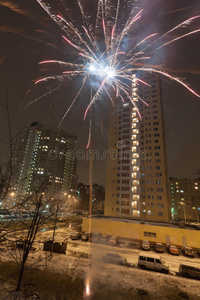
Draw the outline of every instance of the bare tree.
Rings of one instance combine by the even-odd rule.
[[[3,215],[3,207],[5,214],[3,218],[0,217],[0,242],[2,242],[8,252],[19,267],[19,274],[16,287],[16,291],[19,292],[21,288],[23,279],[24,272],[29,255],[35,241],[38,233],[42,228],[54,225],[53,226],[52,247],[56,234],[56,228],[60,211],[64,208],[66,203],[64,198],[58,197],[54,203],[49,195],[48,197],[49,178],[44,176],[40,177],[33,176],[31,192],[30,192],[25,195],[17,195],[15,204],[10,201],[10,207],[6,205],[9,193],[15,185],[19,184],[21,182],[15,182],[13,179],[18,167],[13,161],[14,153],[14,148],[15,138],[12,137],[12,132],[10,122],[10,118],[8,100],[8,93],[6,96],[6,105],[1,105],[6,111],[8,127],[8,139],[6,142],[8,149],[8,155],[6,164],[0,162],[0,210]],[[18,210],[20,214],[16,215],[16,210]],[[51,250],[51,256],[53,251],[53,247]],[[26,178],[20,179],[25,180]]]
[[[28,229],[27,233],[25,232],[24,236],[23,253],[20,268],[17,286],[16,291],[19,291],[21,286],[25,266],[27,259],[32,247],[36,237],[36,235],[40,227],[45,224],[45,223],[49,217],[49,216],[45,211],[46,204],[47,202],[44,198],[44,194],[46,190],[48,182],[44,180],[42,180],[39,186],[38,184],[34,187],[34,191],[32,196],[30,200],[29,198],[29,203],[28,207],[31,208],[32,214],[32,218],[27,228]]]

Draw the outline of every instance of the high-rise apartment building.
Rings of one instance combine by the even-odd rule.
[[[76,162],[75,158],[76,142],[76,136],[65,131],[66,130],[48,127],[44,127],[37,122],[30,124],[32,126],[21,128],[17,137],[13,155],[13,182],[12,193],[16,198],[19,196],[29,195],[33,190],[35,181],[38,178],[47,178],[49,182],[47,189],[47,194],[52,196],[67,192],[74,188],[74,186],[76,175]]]
[[[170,188],[170,198],[171,212],[172,220],[177,221],[183,220],[186,221],[194,221],[199,222],[200,218],[200,179],[186,179],[188,178],[183,179],[179,179],[171,177],[169,178]]]
[[[105,215],[124,217],[130,217],[150,220],[169,221],[169,210],[166,163],[164,132],[160,78],[157,75],[147,74],[142,79],[147,83],[139,86],[138,87],[136,75],[133,76],[132,89],[132,100],[139,109],[142,119],[140,119],[136,107],[128,100],[123,103],[117,99],[116,106],[112,109],[109,126],[108,145],[110,152],[107,162],[106,187],[105,208]],[[141,99],[148,103],[146,105]]]

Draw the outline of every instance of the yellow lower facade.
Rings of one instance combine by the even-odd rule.
[[[84,216],[83,220],[82,231],[88,232],[90,227],[92,233],[99,233],[105,235],[116,236],[136,241],[147,240],[152,244],[158,242],[165,244],[173,244],[180,247],[185,246],[196,248],[200,248],[200,231],[196,230],[192,230],[170,227],[158,226],[142,224],[137,224],[121,220],[118,221],[110,219],[105,219],[85,218]]]

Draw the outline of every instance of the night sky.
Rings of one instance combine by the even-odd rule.
[[[21,126],[29,126],[31,122],[38,121],[45,125],[57,127],[62,117],[75,95],[80,84],[79,80],[70,81],[63,87],[26,108],[27,103],[47,92],[51,86],[43,84],[39,87],[34,87],[34,81],[41,76],[48,73],[48,66],[42,67],[37,62],[46,59],[76,59],[76,54],[72,48],[64,43],[61,37],[62,31],[49,17],[36,1],[30,0],[21,0],[9,7],[14,2],[10,1],[7,8],[7,1],[0,1],[0,103],[5,105],[6,93],[8,92],[13,137]],[[165,128],[169,176],[180,177],[200,177],[200,99],[194,96],[182,87],[171,81],[164,79],[162,83]],[[162,33],[190,17],[200,14],[200,0],[143,0],[140,5],[144,8],[144,20],[138,29],[136,36],[155,32]],[[196,92],[200,94],[200,33],[197,33],[164,48],[162,52],[156,58],[157,65],[162,65],[171,72],[179,77],[184,78]],[[83,115],[90,96],[86,91],[79,99],[62,124],[62,128],[77,135],[78,141],[78,149],[85,150],[88,136],[89,120],[83,121]],[[96,102],[93,111],[93,124],[92,147],[101,152],[107,148],[107,133],[110,103],[106,100],[105,102]],[[5,112],[1,105],[0,119],[1,133],[1,160],[6,160],[6,146],[4,142],[8,136]],[[105,185],[105,179],[106,161],[94,161],[93,182]],[[88,184],[89,161],[79,160],[78,167],[79,181]],[[192,30],[200,28],[200,18],[188,27]],[[59,4],[57,10],[63,10]],[[65,0],[67,4],[73,1]]]

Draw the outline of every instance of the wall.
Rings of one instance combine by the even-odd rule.
[[[106,235],[112,235],[131,239],[138,240],[148,240],[151,242],[157,242],[166,243],[166,235],[170,236],[170,243],[178,246],[182,246],[182,238],[185,237],[187,241],[187,246],[195,248],[200,248],[200,231],[169,227],[148,225],[142,224],[128,223],[123,221],[119,219],[119,221],[103,219],[103,220],[92,218],[91,221],[91,231],[94,233],[100,233]],[[89,225],[89,219],[83,217],[83,222],[82,231],[88,231]],[[156,234],[156,237],[144,236],[144,232],[152,233]]]

